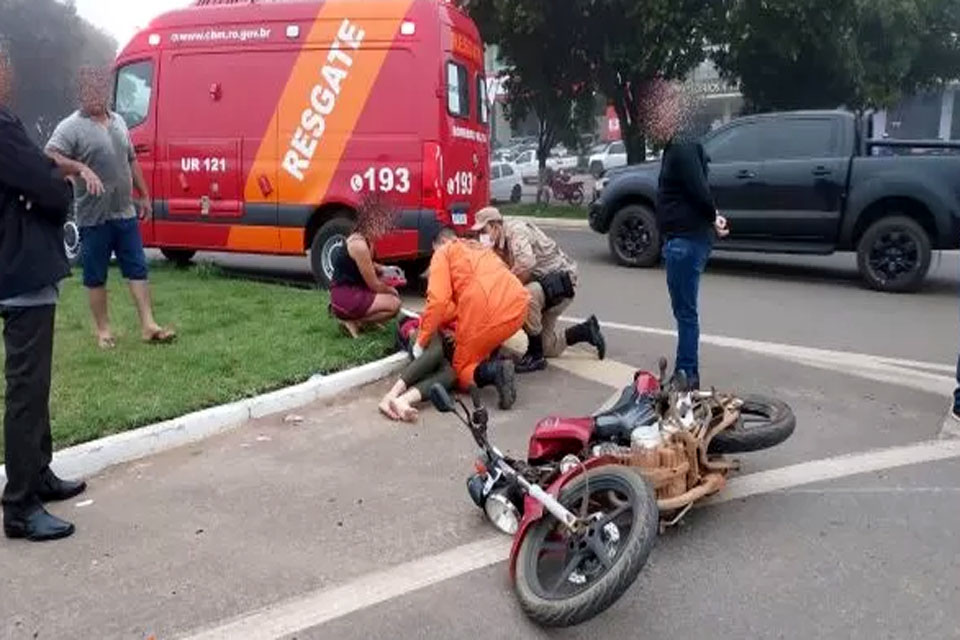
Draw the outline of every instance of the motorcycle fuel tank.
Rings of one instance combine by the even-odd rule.
[[[563,418],[552,417],[539,421],[530,439],[528,451],[528,460],[531,464],[558,459],[564,455],[581,453],[590,441],[594,430],[594,420],[590,418]]]

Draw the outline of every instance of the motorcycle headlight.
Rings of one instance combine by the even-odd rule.
[[[520,515],[518,510],[511,500],[501,491],[494,491],[487,497],[484,507],[486,515],[498,530],[511,536],[515,534],[519,528],[520,519]]]

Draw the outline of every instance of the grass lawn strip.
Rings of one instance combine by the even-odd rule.
[[[182,271],[162,263],[152,266],[151,276],[156,317],[163,326],[173,326],[180,336],[174,345],[149,345],[142,343],[136,313],[124,281],[116,270],[111,270],[109,284],[111,319],[119,343],[115,350],[100,351],[94,338],[86,293],[78,276],[64,282],[56,326],[51,415],[55,447],[59,449],[299,383],[318,373],[331,373],[382,358],[392,351],[394,336],[393,327],[365,335],[355,342],[343,337],[335,320],[327,314],[327,293],[221,277],[217,268],[205,265]]]

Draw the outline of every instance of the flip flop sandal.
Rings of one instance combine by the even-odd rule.
[[[178,338],[174,331],[168,329],[164,329],[155,333],[144,341],[149,344],[164,345],[173,343]]]

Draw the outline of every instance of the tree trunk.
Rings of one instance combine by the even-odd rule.
[[[646,161],[646,137],[640,126],[638,118],[634,115],[632,102],[625,89],[621,88],[614,102],[614,107],[617,113],[620,124],[621,137],[627,151],[627,161],[629,165],[639,164]]]
[[[536,199],[536,205],[542,204],[547,182],[547,161],[550,151],[553,146],[553,130],[549,123],[541,117],[539,120],[539,131],[537,157],[538,161],[538,181]]]

